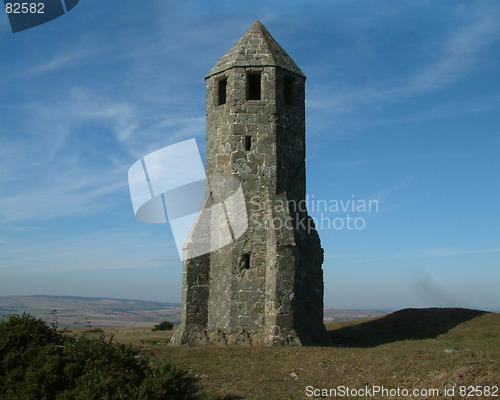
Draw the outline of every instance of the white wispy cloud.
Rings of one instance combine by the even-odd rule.
[[[357,111],[359,107],[382,102],[392,102],[448,87],[465,77],[487,59],[493,43],[500,41],[500,26],[497,22],[500,18],[500,7],[495,6],[477,10],[470,24],[449,32],[439,41],[433,38],[432,51],[427,57],[427,64],[416,66],[413,72],[408,71],[405,76],[404,71],[388,80],[376,82],[370,82],[362,87],[354,87],[343,83],[341,87],[330,85],[315,86],[309,90],[307,106],[312,110],[327,110],[331,114],[342,114]],[[453,113],[461,113],[463,109],[456,108]],[[471,107],[477,107],[476,103]]]
[[[0,81],[0,87],[7,87],[14,84],[17,88],[30,91],[31,87],[38,87],[41,83],[45,82],[49,83],[46,87],[47,92],[50,92],[50,82],[57,83],[60,73],[71,72],[73,77],[77,78],[82,67],[91,65],[101,58],[106,58],[105,49],[101,47],[92,46],[85,42],[76,43],[72,46],[56,47],[46,52],[41,52],[33,51],[32,57],[29,62],[17,63],[2,65],[2,78]],[[20,52],[25,51],[29,51],[26,45],[20,42],[19,45]]]
[[[324,256],[328,259],[352,259],[370,261],[380,261],[402,259],[414,260],[419,259],[436,258],[458,256],[490,254],[500,253],[500,248],[459,249],[452,247],[433,247],[435,248],[422,249],[388,253],[366,253],[362,254],[358,253],[331,253]]]
[[[416,181],[417,176],[409,176],[395,183],[380,190],[374,194],[367,197],[376,201],[380,204],[386,202],[389,197],[396,192],[397,192],[410,186],[412,182]]]
[[[63,54],[57,54],[52,58],[46,61],[43,61],[20,72],[15,76],[22,76],[31,78],[49,73],[68,68],[88,58],[93,54],[86,49],[72,50],[70,52]]]
[[[127,197],[127,170],[136,159],[167,145],[190,138],[204,136],[205,117],[175,110],[158,112],[159,107],[154,107],[139,96],[133,97],[110,93],[104,93],[95,86],[85,88],[75,86],[62,89],[49,100],[41,101],[37,99],[11,109],[17,132],[4,132],[0,136],[0,184],[3,188],[0,198],[0,218],[4,221],[43,220],[74,215],[84,215],[102,211],[111,204],[108,197],[119,193]],[[23,119],[20,114],[30,114],[30,119]]]
[[[112,208],[112,203],[106,197],[124,190],[126,186],[125,171],[91,171],[76,168],[63,174],[52,171],[42,177],[33,174],[35,179],[39,178],[43,182],[37,182],[23,178],[23,185],[19,185],[0,196],[0,217],[4,222],[25,221],[38,221],[77,215],[81,216],[105,211]]]
[[[460,79],[464,75],[468,73],[481,60],[477,56],[482,50],[490,45],[495,40],[499,40],[500,28],[498,22],[500,15],[500,7],[496,7],[485,10],[479,9],[474,20],[470,25],[466,26],[451,34],[444,42],[439,51],[437,60],[427,66],[408,81],[408,85],[404,88],[398,89],[404,95],[436,89],[450,84]]]
[[[140,232],[136,231],[132,232],[111,230],[95,230],[91,232],[76,233],[70,237],[58,237],[57,240],[52,240],[48,237],[40,237],[36,243],[30,244],[30,252],[27,253],[24,246],[13,246],[2,249],[0,256],[0,272],[17,271],[27,272],[32,271],[42,272],[57,271],[84,271],[110,269],[149,268],[156,268],[158,265],[150,261],[153,256],[166,267],[171,266],[180,270],[182,264],[177,255],[175,245],[166,241],[168,227],[165,224],[165,236],[156,238],[145,230]]]
[[[126,185],[126,170],[105,160],[99,163],[88,162],[88,151],[79,147],[78,129],[86,123],[96,123],[95,117],[85,116],[76,100],[68,104],[61,100],[56,100],[51,102],[26,104],[22,112],[28,112],[33,118],[16,121],[18,131],[0,136],[1,154],[0,165],[1,169],[0,180],[2,191],[0,198],[0,217],[3,221],[44,220],[58,217],[91,213],[101,209],[107,202],[103,200],[108,196],[124,189]]]
[[[43,231],[47,229],[46,227],[31,225],[18,225],[8,228],[12,231],[17,232],[26,232],[39,231]]]
[[[424,258],[443,257],[461,255],[473,255],[493,253],[500,253],[500,248],[471,249],[459,249],[448,247],[437,247],[439,248],[430,249],[422,251],[420,257]]]

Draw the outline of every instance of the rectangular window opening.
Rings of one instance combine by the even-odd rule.
[[[248,253],[246,253],[242,255],[242,259],[241,263],[242,269],[249,269],[250,267],[250,254]]]
[[[294,79],[290,77],[285,77],[284,80],[284,103],[287,105],[293,105],[293,89]]]
[[[219,80],[218,83],[218,105],[222,105],[226,103],[227,80],[227,78],[226,77],[225,79]]]
[[[259,73],[248,73],[247,78],[248,100],[260,100],[261,98],[261,74]]]
[[[245,150],[247,151],[251,150],[251,136],[245,136]]]

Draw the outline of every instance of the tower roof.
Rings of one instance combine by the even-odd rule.
[[[269,33],[258,19],[237,42],[215,65],[206,76],[207,78],[213,75],[234,67],[259,67],[268,66],[279,67],[283,69],[305,77],[303,73],[291,58]]]

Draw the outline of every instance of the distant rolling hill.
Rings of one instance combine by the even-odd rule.
[[[165,320],[178,324],[180,320],[180,304],[124,299],[64,296],[32,295],[34,296],[0,296],[0,317],[13,313],[18,314],[25,312],[43,319],[48,323],[53,322],[56,317],[59,327],[83,327],[87,326],[98,327],[129,326],[151,326]],[[324,318],[326,322],[352,320],[383,315],[383,311],[369,310],[348,310],[328,308],[324,310]],[[57,310],[54,316],[52,310]]]
[[[25,312],[43,319],[48,323],[53,322],[54,317],[52,313],[56,309],[57,321],[60,327],[84,327],[90,325],[94,327],[117,326],[151,326],[162,321],[167,320],[177,324],[180,320],[180,304],[123,299],[83,297],[34,295],[36,296],[0,296],[0,317],[13,313],[20,313]]]
[[[383,315],[391,311],[389,311],[356,309],[347,309],[326,308],[324,311],[324,322],[344,321],[361,319],[371,317],[375,317]]]

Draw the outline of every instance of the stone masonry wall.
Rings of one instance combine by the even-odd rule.
[[[173,339],[174,343],[251,344],[276,345],[291,344],[323,344],[328,341],[323,322],[323,253],[318,234],[304,206],[306,186],[305,162],[305,78],[303,74],[260,23],[256,22],[235,46],[219,61],[206,78],[207,92],[207,120],[206,167],[208,177],[221,176],[236,176],[241,183],[246,203],[249,224],[246,232],[234,242],[208,254],[185,261],[183,268],[183,309],[181,326]],[[250,99],[249,82],[251,73],[260,76],[260,99]],[[210,193],[207,189],[207,198],[210,203]],[[225,90],[222,97],[218,90]]]

